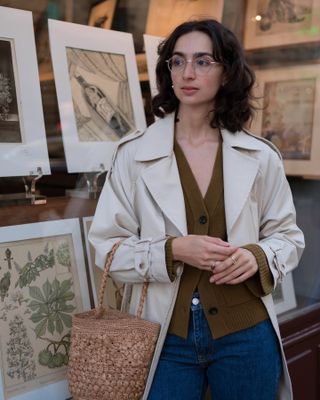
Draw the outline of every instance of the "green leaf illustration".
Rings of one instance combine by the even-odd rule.
[[[28,286],[32,282],[36,280],[36,278],[40,276],[40,272],[46,269],[54,267],[55,262],[53,248],[48,252],[44,251],[44,254],[39,254],[33,261],[30,251],[27,254],[28,261],[23,268],[19,268],[19,277],[14,287],[18,287],[22,288]]]
[[[30,286],[29,289],[30,297],[37,300],[31,300],[28,306],[32,313],[30,318],[33,323],[37,324],[34,330],[37,336],[38,337],[43,336],[47,331],[53,335],[55,331],[61,334],[65,328],[71,328],[72,322],[71,314],[76,308],[73,304],[67,303],[74,299],[75,295],[70,289],[72,288],[72,280],[70,279],[61,282],[56,278],[50,283],[48,279],[47,279],[41,288],[34,286]]]

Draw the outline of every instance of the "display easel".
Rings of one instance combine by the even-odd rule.
[[[36,192],[36,183],[43,175],[42,167],[38,167],[36,176],[30,174],[28,177],[22,177],[23,181],[25,190],[26,191],[21,193],[3,194],[0,195],[0,207],[11,205],[16,205],[29,204],[33,205],[46,204],[47,201],[46,196],[41,195]]]
[[[105,166],[101,162],[100,167],[100,171],[92,173],[84,173],[83,176],[84,185],[76,189],[66,190],[66,196],[73,197],[87,199],[97,199],[101,191],[101,187],[98,186],[98,179],[102,174],[106,172]]]

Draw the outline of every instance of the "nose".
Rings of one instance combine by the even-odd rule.
[[[195,71],[192,60],[186,60],[185,66],[183,72],[183,78],[186,79],[193,79],[195,76]]]

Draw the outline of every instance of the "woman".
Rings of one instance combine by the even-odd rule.
[[[255,137],[243,129],[253,114],[250,93],[255,78],[245,61],[242,49],[233,33],[213,19],[182,23],[159,47],[159,58],[156,71],[159,94],[153,100],[155,114],[160,118],[143,133],[137,131],[120,142],[99,201],[89,237],[96,250],[96,263],[102,269],[111,246],[120,239],[124,240],[116,253],[111,269],[114,279],[127,283],[123,304],[128,306],[130,312],[135,313],[143,281],[150,281],[143,317],[162,324],[143,399],[202,399],[209,384],[214,400],[246,399],[251,400],[291,399],[291,389],[271,294],[284,275],[296,267],[304,246],[303,234],[296,225],[292,198],[278,151],[266,140]]]

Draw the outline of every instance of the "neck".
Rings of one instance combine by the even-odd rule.
[[[212,118],[212,114],[208,110],[198,109],[193,108],[183,106],[185,107],[180,107],[177,116],[177,122],[175,126],[175,132],[177,140],[187,140],[189,141],[209,139],[211,140],[218,141],[219,139],[219,129],[210,127],[210,122]]]

